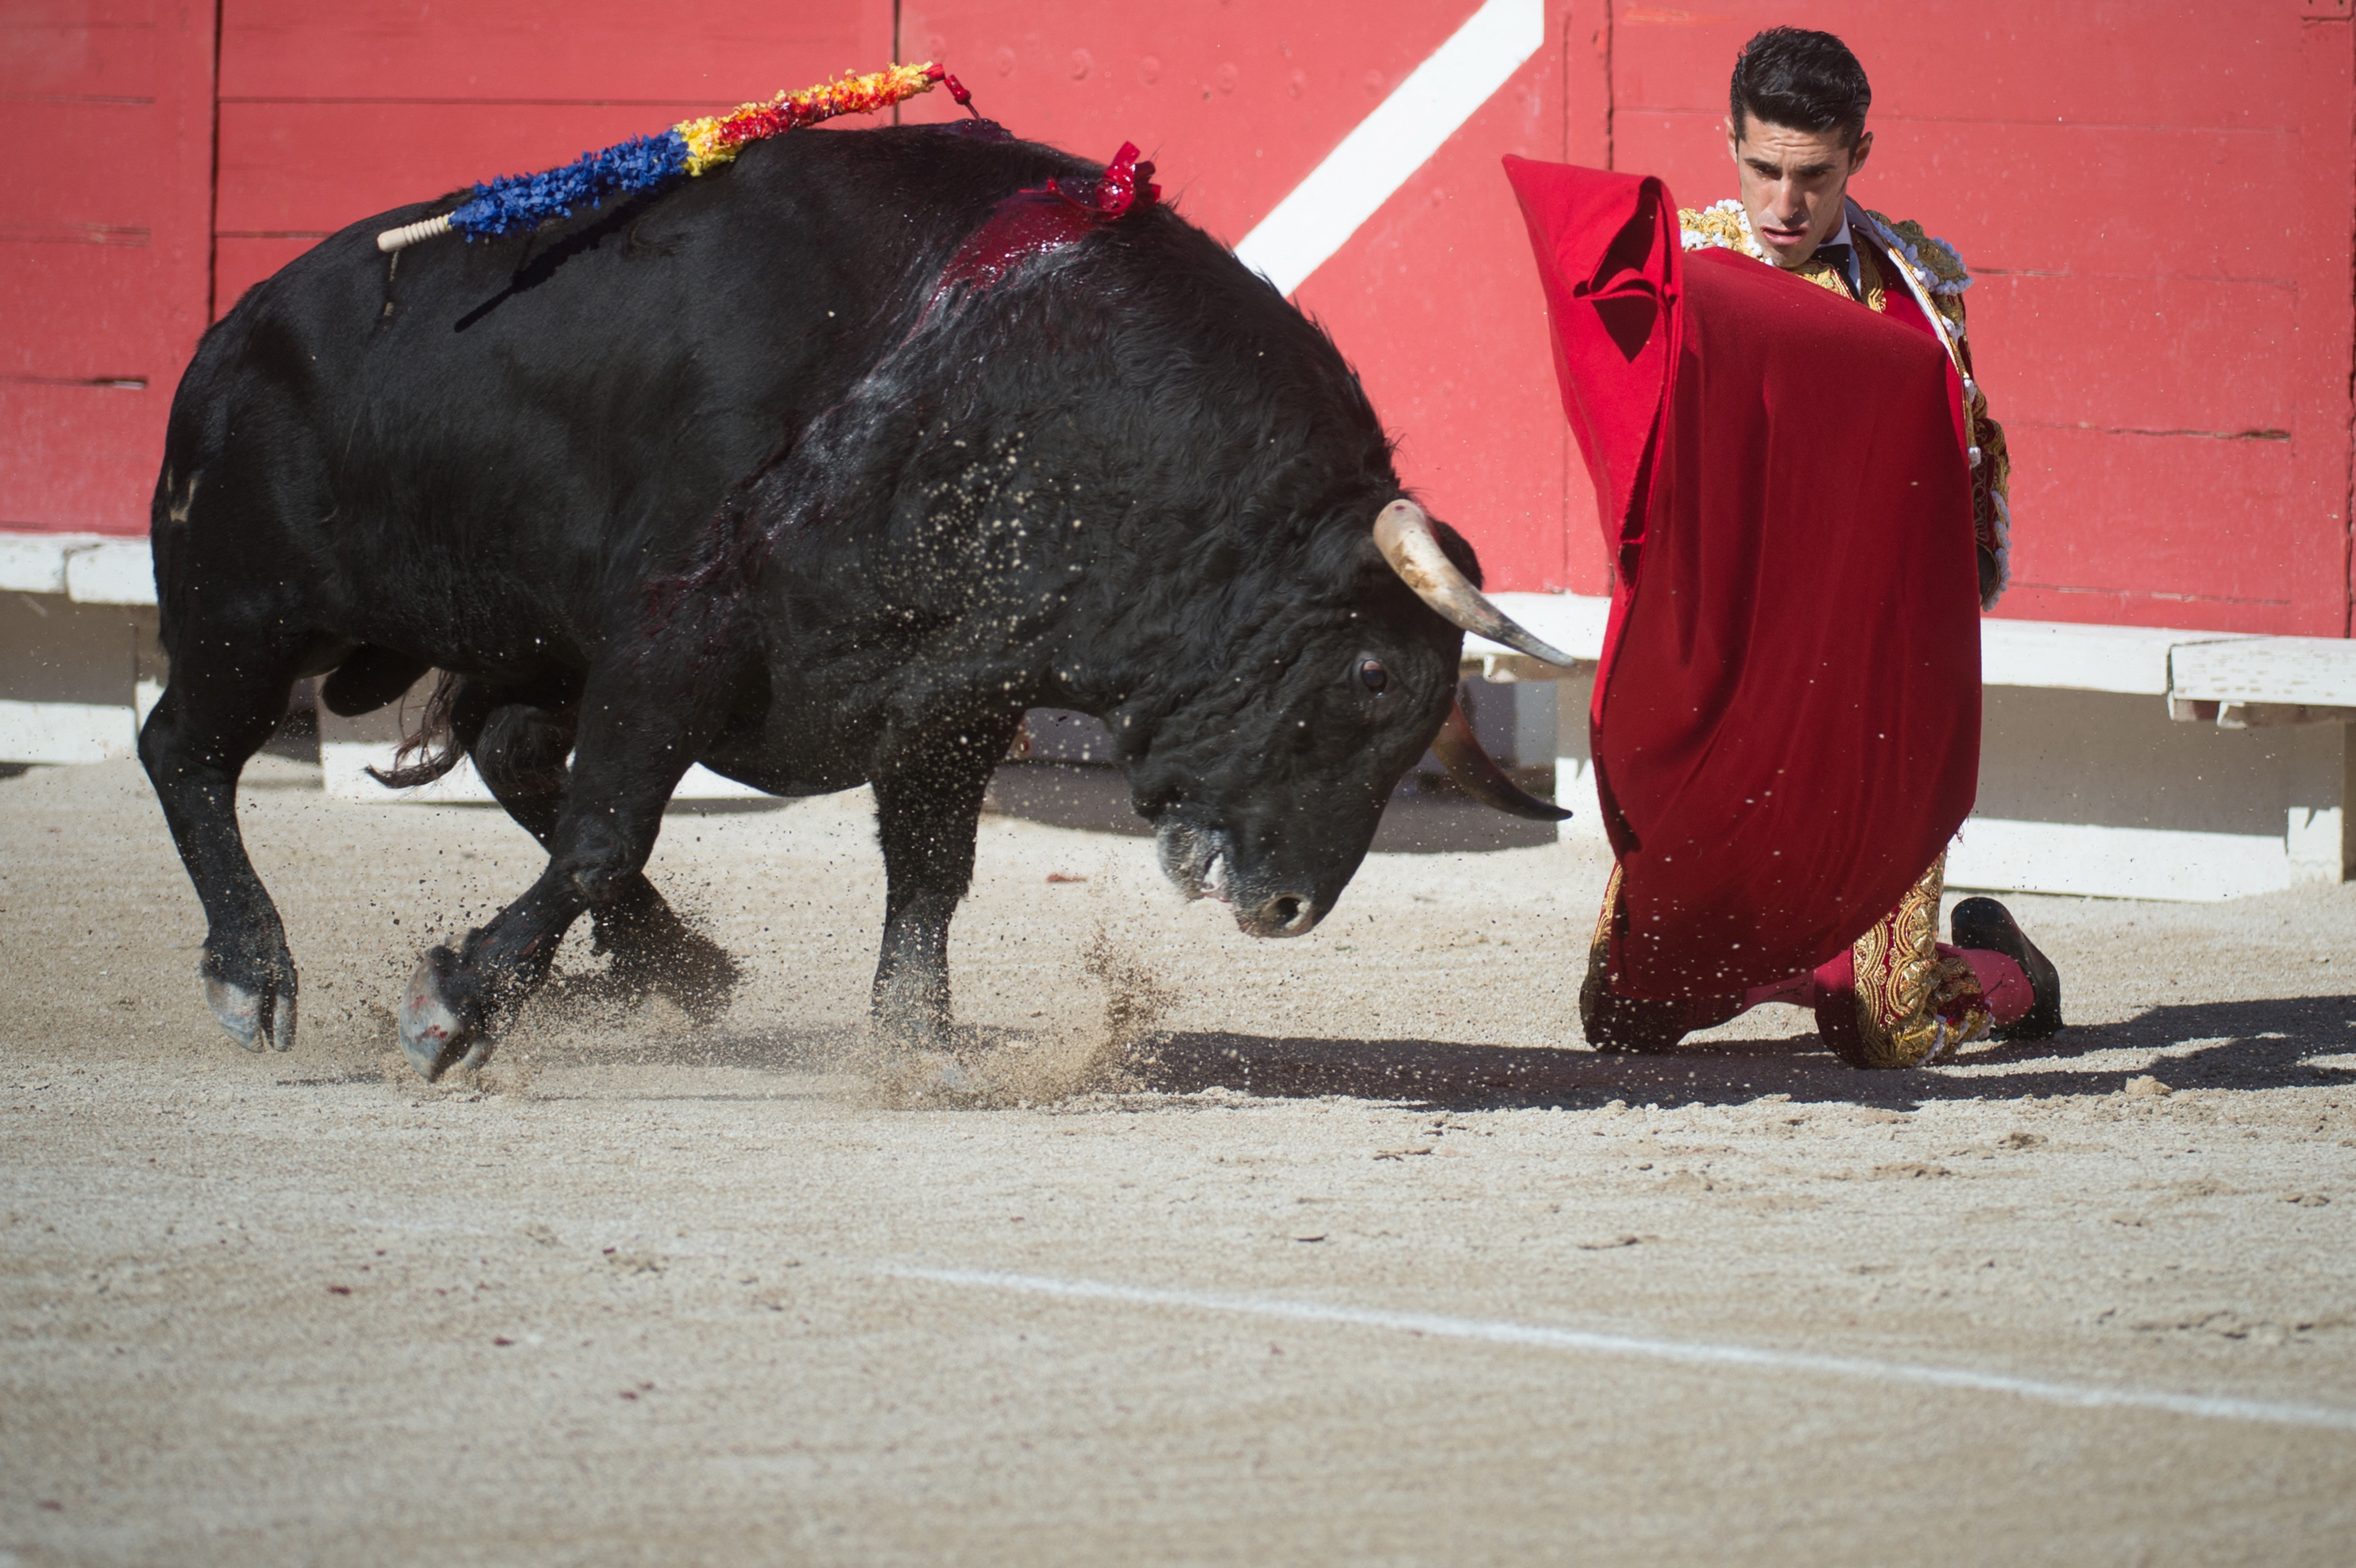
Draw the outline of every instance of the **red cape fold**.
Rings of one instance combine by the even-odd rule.
[[[1605,827],[1620,861],[1628,920],[1616,989],[1633,997],[1716,996],[1784,978],[1834,958],[1895,906],[1959,828],[1974,800],[1981,715],[1976,577],[1958,378],[1911,300],[1886,316],[1724,249],[1682,252],[1673,200],[1660,180],[1506,157],[1546,286],[1564,407],[1588,464],[1615,572],[1612,613],[1590,712],[1592,751]]]

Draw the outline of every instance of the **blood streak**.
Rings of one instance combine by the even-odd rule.
[[[1050,179],[1045,187],[1019,191],[1001,201],[985,222],[969,238],[944,269],[926,311],[928,317],[950,291],[961,285],[987,289],[1025,263],[1061,251],[1094,230],[1158,202],[1162,188],[1151,181],[1154,165],[1139,161],[1137,146],[1125,142],[1098,180],[1078,189],[1060,179]]]

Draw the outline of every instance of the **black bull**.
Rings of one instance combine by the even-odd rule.
[[[1385,507],[1416,525],[1376,413],[1331,341],[1227,252],[1165,209],[1146,205],[1054,244],[971,245],[1053,177],[1087,190],[1099,171],[1048,149],[985,135],[897,127],[758,143],[728,170],[520,236],[471,245],[448,236],[387,258],[370,236],[436,209],[407,208],[333,236],[254,289],[207,335],[176,396],[151,521],[170,683],[141,735],[141,755],[209,921],[200,971],[215,1015],[249,1048],[292,1046],[298,981],[279,916],[243,851],[233,810],[238,776],[306,675],[337,714],[383,707],[435,668],[441,768],[463,753],[551,858],[533,886],[457,947],[427,952],[405,1000],[402,1044],[429,1078],[463,1058],[544,974],[565,930],[585,909],[618,967],[726,988],[730,961],[678,920],[642,874],[669,798],[691,763],[784,796],[873,785],[889,891],[873,1006],[899,1036],[937,1041],[948,1025],[947,927],[969,883],[983,788],[1031,705],[1100,715],[1169,875],[1186,891],[1226,897],[1247,932],[1297,935],[1328,911],[1365,854],[1387,797],[1449,717],[1474,562],[1446,530],[1420,536],[1440,590],[1373,542]]]

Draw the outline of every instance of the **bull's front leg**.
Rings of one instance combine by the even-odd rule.
[[[739,978],[739,967],[727,950],[682,919],[642,872],[620,880],[610,901],[591,907],[595,924],[595,952],[611,954],[607,978],[630,998],[655,991],[670,997],[697,1023],[709,1023],[724,1012]],[[574,714],[518,700],[494,707],[470,753],[477,772],[510,816],[552,853],[563,811],[577,722]]]
[[[1021,717],[1019,712],[939,725],[877,767],[874,781],[880,836],[888,876],[885,924],[871,1003],[873,1020],[885,1034],[915,1047],[945,1048],[951,1016],[948,963],[949,921],[970,883],[980,805],[993,769],[1005,754]]]
[[[477,1067],[488,1058],[493,1030],[545,977],[567,929],[582,913],[627,902],[644,883],[640,875],[659,834],[663,811],[710,726],[698,722],[697,705],[656,682],[599,682],[594,678],[582,703],[583,716],[563,808],[551,836],[549,865],[530,889],[454,948],[439,945],[423,956],[406,993],[399,1023],[401,1047],[429,1081],[456,1064]]]

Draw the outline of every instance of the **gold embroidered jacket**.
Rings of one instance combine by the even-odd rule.
[[[1846,206],[1866,305],[1881,312],[1891,285],[1906,289],[1933,323],[1962,380],[1972,478],[1975,532],[1979,547],[1994,563],[1993,575],[1983,565],[1983,609],[1993,607],[2009,578],[2008,457],[2003,429],[1988,413],[1987,398],[1973,375],[1963,296],[1972,279],[1954,249],[1911,220],[1894,221],[1851,200]],[[1773,264],[1752,235],[1741,203],[1730,199],[1702,209],[1679,210],[1684,249],[1728,248]],[[1794,274],[1847,296],[1847,285],[1832,263],[1816,257]]]

